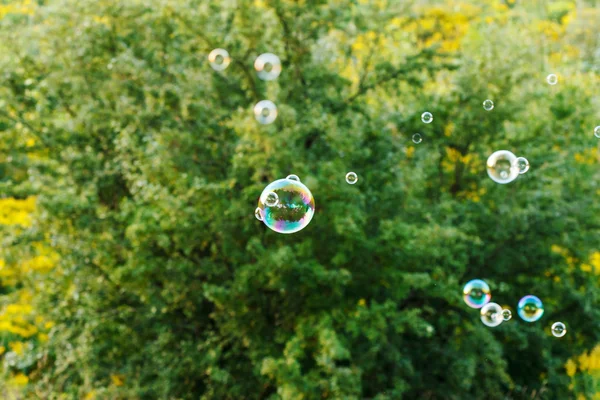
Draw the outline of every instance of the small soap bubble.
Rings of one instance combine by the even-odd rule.
[[[280,74],[282,69],[280,59],[275,54],[269,53],[265,53],[258,56],[255,61],[254,67],[257,72],[258,76],[261,80],[270,81],[276,79]]]
[[[486,99],[483,103],[483,107],[485,110],[490,111],[494,108],[494,104],[492,100],[488,99]]]
[[[315,202],[312,194],[308,188],[298,180],[289,179],[279,179],[269,184],[263,191],[259,199],[258,208],[260,210],[263,221],[269,228],[279,233],[289,234],[299,231],[307,226],[313,217],[315,210]],[[266,200],[271,193],[275,193],[279,199],[276,206],[270,206],[266,204]]]
[[[421,116],[422,123],[423,122],[428,124],[431,123],[433,120],[433,115],[429,112],[424,112]]]
[[[210,64],[213,69],[217,71],[222,71],[226,69],[230,63],[231,59],[228,52],[224,49],[216,48],[209,53],[208,58]]]
[[[346,175],[346,181],[347,183],[352,185],[358,182],[358,177],[356,173],[352,172],[348,172]]]
[[[552,325],[551,329],[553,336],[558,337],[563,337],[566,333],[567,332],[565,324],[561,322],[556,322]]]
[[[534,322],[539,320],[542,316],[544,312],[542,301],[537,297],[533,295],[527,295],[522,298],[519,302],[517,307],[517,311],[519,315],[524,321],[529,322]]]
[[[296,175],[292,174],[286,177],[286,179],[295,181],[300,182],[300,178]]]
[[[493,327],[500,325],[503,321],[503,311],[500,305],[496,303],[490,302],[483,306],[480,311],[480,316],[481,320],[486,326]]]
[[[527,172],[529,170],[530,166],[529,162],[526,158],[522,157],[518,157],[514,162],[515,166],[518,170],[519,174],[523,174]]]
[[[262,100],[257,103],[254,108],[254,112],[256,120],[261,124],[265,125],[274,122],[277,117],[277,107],[272,101],[268,100]]]
[[[505,321],[507,321],[511,319],[512,317],[512,313],[511,311],[507,309],[503,309],[502,314],[504,322]]]
[[[594,130],[594,135],[595,137],[600,139],[600,126],[596,126]]]
[[[502,184],[510,183],[517,178],[519,174],[519,170],[516,165],[515,162],[517,158],[512,152],[505,150],[501,150],[495,152],[489,156],[486,165],[488,174],[491,179],[496,182]]]
[[[558,81],[558,78],[556,74],[549,74],[546,79],[548,83],[548,84],[552,85],[556,85]]]
[[[422,138],[421,134],[417,133],[415,133],[412,137],[412,141],[416,144],[417,144],[421,143],[423,139]]]
[[[474,308],[480,308],[489,302],[491,298],[491,294],[490,289],[488,285],[485,281],[479,279],[475,279],[468,282],[463,288],[463,298],[465,302],[469,307]]]
[[[267,193],[265,200],[266,201],[264,201],[267,206],[272,207],[276,206],[279,200],[278,195],[274,192],[269,192],[271,193]]]
[[[263,218],[262,217],[261,210],[258,206],[255,211],[255,216],[257,220],[262,221]]]

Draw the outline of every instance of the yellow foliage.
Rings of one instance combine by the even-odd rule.
[[[11,198],[0,199],[0,225],[18,225],[26,227],[31,224],[31,219],[30,214],[34,211],[36,198],[32,196],[24,200],[22,200]]]
[[[36,4],[31,0],[24,0],[20,1],[13,1],[9,4],[0,4],[0,19],[4,18],[7,15],[11,14],[30,15],[34,14]]]
[[[25,375],[23,373],[19,373],[12,377],[11,384],[14,385],[19,386],[23,386],[27,384],[29,382],[29,378]]]
[[[21,342],[17,342],[10,342],[9,344],[10,350],[19,355],[23,354],[24,348],[24,344]]]
[[[575,161],[580,164],[591,165],[593,165],[598,162],[599,157],[597,153],[596,149],[592,148],[588,149],[583,151],[583,152],[575,154]]]
[[[123,375],[119,375],[113,374],[111,377],[112,383],[116,386],[121,386],[125,383],[124,382],[125,379]]]

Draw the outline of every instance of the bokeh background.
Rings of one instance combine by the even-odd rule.
[[[596,0],[547,1],[533,0],[430,1],[358,0],[0,0],[0,398],[9,399],[600,399],[600,141],[592,133],[600,121],[600,3]],[[270,181],[296,173],[315,195],[316,215],[307,228],[291,236],[269,231],[253,214],[260,192]],[[491,329],[461,300],[462,285],[477,277],[491,284],[492,300],[513,310],[514,319]],[[498,185],[486,176],[485,160],[501,148],[530,159],[531,170],[509,185]],[[278,54],[284,69],[277,81],[262,82],[253,69],[254,58],[265,51]],[[516,303],[529,293],[543,300],[546,312],[540,321],[528,324],[516,316]],[[261,99],[274,100],[280,112],[276,122],[263,126],[256,122],[251,108]],[[229,50],[232,64],[220,74],[209,67],[206,54],[218,47]],[[565,322],[569,333],[558,340],[548,330],[555,320]],[[358,173],[359,183],[350,186],[343,179],[349,170]],[[426,126],[419,118],[423,111],[432,111],[435,120]],[[482,101],[489,98],[496,104],[492,112],[483,110]],[[554,87],[545,82],[551,72],[560,78]],[[419,145],[410,140],[417,131],[424,137]]]

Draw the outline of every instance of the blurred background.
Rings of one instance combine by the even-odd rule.
[[[0,0],[0,399],[600,399],[600,141],[592,132],[600,123],[600,1],[449,0],[445,1],[343,0]],[[317,212],[304,230],[287,236],[274,232],[253,217],[258,199],[266,184],[295,173],[313,193]],[[513,311],[513,319],[491,329],[462,301],[463,284],[479,277],[491,286],[492,300]],[[486,157],[500,149],[528,158],[532,168],[513,182],[502,186],[487,177]],[[267,52],[280,56],[283,71],[275,81],[260,81],[253,67],[257,55]],[[543,300],[545,313],[538,322],[526,323],[515,314],[518,300],[529,293]],[[273,124],[259,125],[253,114],[254,104],[265,99],[275,102],[279,113]],[[221,72],[212,69],[206,56],[216,47],[228,50],[232,63]],[[551,335],[550,325],[563,321],[568,333],[560,339]],[[349,170],[358,173],[358,183],[349,186],[344,179]],[[420,121],[424,110],[434,114],[431,124]],[[495,102],[491,112],[482,107],[486,98]],[[548,74],[557,74],[558,84],[547,84]]]

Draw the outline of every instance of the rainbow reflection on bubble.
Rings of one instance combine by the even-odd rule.
[[[463,298],[465,302],[469,307],[474,308],[480,308],[489,302],[491,298],[491,294],[490,289],[486,282],[479,279],[475,279],[470,281],[464,286],[463,291]]]
[[[258,208],[262,211],[263,221],[268,227],[277,232],[287,234],[298,232],[309,224],[315,212],[315,203],[311,192],[304,184],[299,181],[291,179],[280,179],[269,184],[263,191],[259,199]],[[278,197],[278,202],[272,206],[267,206],[267,199],[270,193],[275,193]]]
[[[524,321],[529,322],[534,322],[539,320],[542,316],[544,312],[542,301],[537,297],[533,295],[527,295],[522,298],[519,302],[517,307],[517,311],[519,315]]]

